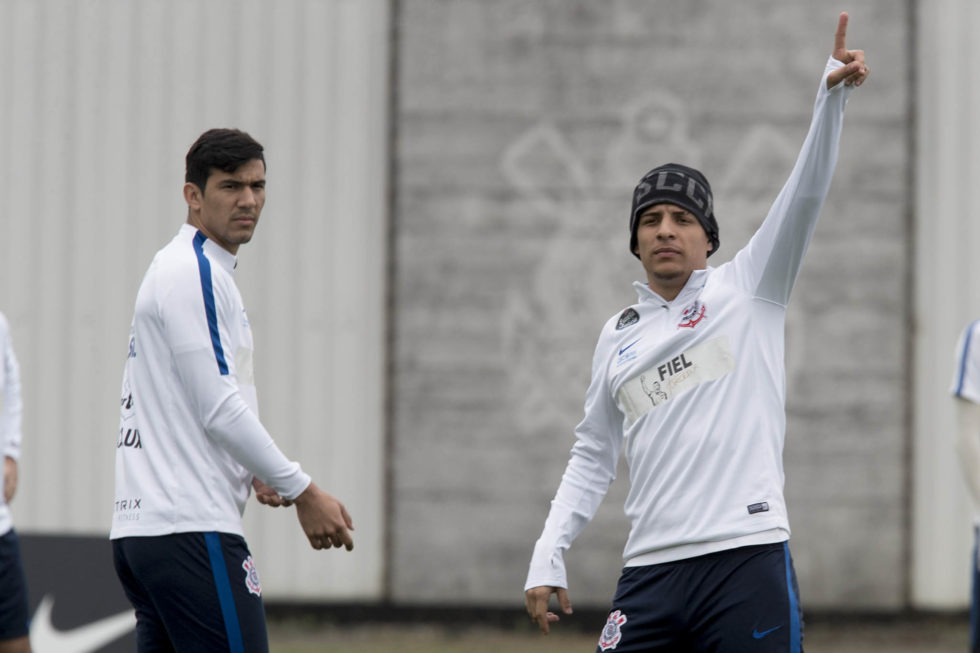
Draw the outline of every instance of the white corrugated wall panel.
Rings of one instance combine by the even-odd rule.
[[[213,126],[243,127],[267,147],[268,200],[254,241],[240,249],[238,279],[256,339],[256,374],[262,418],[285,453],[302,463],[320,485],[345,501],[355,520],[355,551],[314,552],[305,542],[292,510],[274,511],[252,502],[246,512],[247,535],[269,598],[369,599],[381,596],[384,563],[383,392],[385,312],[384,298],[389,10],[387,0],[146,0],[5,0],[0,5],[0,306],[10,319],[22,370],[25,400],[24,439],[20,489],[12,507],[18,529],[36,532],[107,533],[110,521],[119,388],[135,291],[154,252],[169,240],[187,215],[181,194],[184,154],[197,135]]]
[[[951,393],[957,338],[966,324],[980,317],[980,260],[977,256],[980,234],[975,190],[980,172],[980,129],[976,126],[980,108],[980,92],[976,83],[980,70],[980,42],[975,38],[980,25],[980,7],[975,0],[939,0],[918,3],[916,26],[916,158],[914,268],[915,321],[914,325],[914,470],[912,599],[915,607],[931,609],[959,609],[969,602],[972,536],[971,515],[973,511],[954,448],[956,421]]]

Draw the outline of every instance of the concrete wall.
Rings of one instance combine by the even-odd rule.
[[[394,321],[392,594],[397,601],[519,604],[527,563],[567,459],[574,426],[580,418],[594,341],[604,320],[636,299],[629,283],[643,272],[626,247],[630,191],[644,171],[675,159],[702,168],[714,185],[723,245],[713,264],[729,259],[757,227],[788,174],[806,131],[816,86],[831,48],[839,7],[826,2],[569,0],[406,0],[398,5]],[[907,394],[908,234],[910,156],[909,5],[891,0],[856,0],[847,7],[852,17],[848,44],[871,52],[875,78],[850,101],[836,178],[791,303],[788,327],[788,436],[785,456],[794,553],[806,606],[887,609],[905,604],[908,576]],[[614,588],[628,526],[621,512],[627,483],[623,472],[593,522],[567,555],[573,599],[580,605],[606,605]]]

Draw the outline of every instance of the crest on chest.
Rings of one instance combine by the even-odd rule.
[[[678,324],[678,327],[694,328],[706,317],[706,305],[697,298],[695,301],[683,309],[681,320]]]

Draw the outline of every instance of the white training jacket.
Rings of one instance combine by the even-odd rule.
[[[0,378],[0,449],[0,463],[5,456],[19,461],[21,440],[21,419],[22,409],[21,388],[18,363],[13,350],[8,321],[0,313]],[[12,523],[9,508],[3,497],[4,467],[0,464],[0,535],[4,535],[12,529]]]
[[[624,509],[632,525],[623,555],[627,566],[656,564],[747,545],[787,541],[790,532],[783,494],[784,476],[782,458],[785,429],[784,323],[787,302],[834,172],[845,104],[853,87],[826,88],[826,74],[844,65],[831,57],[821,80],[810,129],[794,168],[761,227],[730,263],[695,271],[674,301],[665,301],[644,283],[635,282],[639,302],[606,322],[595,350],[583,421],[575,428],[576,442],[532,558],[525,588],[541,586],[567,587],[563,554],[595,513],[616,473],[617,460],[623,447],[630,472],[630,489]]]
[[[959,337],[957,348],[956,364],[950,390],[954,396],[965,399],[976,404],[980,404],[980,319],[967,325]]]
[[[156,254],[138,290],[122,386],[120,428],[116,452],[116,490],[110,538],[158,535],[209,530],[242,535],[241,519],[254,475],[291,500],[308,487],[311,478],[283,455],[259,420],[252,370],[252,336],[241,298],[232,276],[237,259],[192,226],[184,224],[174,239]]]
[[[961,333],[957,343],[955,366],[950,391],[956,397],[980,405],[980,320],[976,320],[967,325]],[[980,463],[976,447],[970,445],[977,437],[977,433],[969,431],[976,428],[972,418],[968,418],[966,422],[957,424],[957,447],[961,462],[962,471],[974,498],[973,517],[974,525],[980,526],[980,506],[977,502],[978,482],[976,477]]]

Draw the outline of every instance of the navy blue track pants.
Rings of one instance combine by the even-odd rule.
[[[178,651],[182,653],[201,652],[268,653],[268,643],[264,610],[258,576],[244,539],[237,535],[213,532],[195,532],[149,537],[127,537],[113,541],[115,569],[126,593],[136,612],[138,651],[142,653]]]
[[[663,564],[624,568],[614,598],[611,612],[600,637],[596,652],[693,653],[802,653],[803,621],[796,578],[787,542],[743,547]]]

